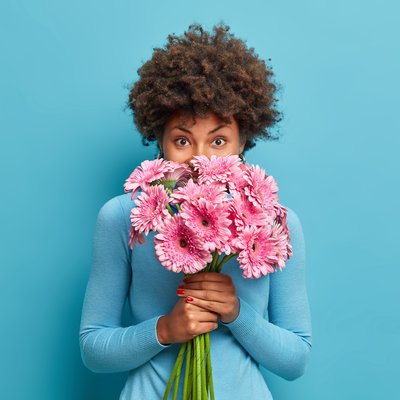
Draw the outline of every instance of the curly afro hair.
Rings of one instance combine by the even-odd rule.
[[[272,82],[273,72],[254,52],[254,48],[247,48],[244,42],[228,32],[230,27],[222,22],[213,27],[213,34],[206,32],[199,23],[193,23],[182,36],[168,35],[168,42],[165,48],[154,48],[152,58],[138,69],[139,78],[130,89],[127,105],[132,111],[135,125],[142,136],[142,140],[145,145],[160,138],[164,127],[170,116],[177,110],[188,111],[204,118],[212,111],[224,122],[229,124],[229,117],[233,116],[238,124],[242,141],[245,142],[244,152],[255,145],[255,140],[260,138],[274,140],[279,138],[272,135],[269,128],[281,119],[281,113],[275,108],[277,85]]]

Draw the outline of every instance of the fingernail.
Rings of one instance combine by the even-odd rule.
[[[189,296],[186,298],[187,303],[188,302],[192,302],[193,300],[193,298]]]
[[[179,284],[178,289],[183,289],[184,287],[184,285],[180,285]]]
[[[177,289],[177,294],[179,295],[183,295],[184,293],[184,289]]]
[[[185,277],[181,280],[186,283],[187,283],[188,279]]]

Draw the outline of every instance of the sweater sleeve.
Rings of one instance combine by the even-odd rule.
[[[90,274],[86,289],[82,311],[79,336],[80,350],[83,363],[91,371],[100,373],[123,372],[139,367],[164,349],[170,346],[161,344],[158,340],[156,330],[157,322],[161,315],[159,315],[132,326],[122,327],[122,312],[127,296],[131,280],[130,251],[128,244],[128,224],[125,220],[121,203],[117,196],[104,203],[98,214],[93,241],[92,262]]]
[[[301,224],[298,217],[293,210],[288,208],[288,223],[293,251],[292,257],[286,261],[286,267],[280,271],[279,269],[270,275],[270,288],[268,310],[268,317],[260,314],[240,297],[240,312],[235,320],[224,325],[228,327],[234,336],[250,355],[254,359],[265,368],[287,380],[293,380],[303,375],[312,346],[312,332],[310,312],[306,289],[305,272],[305,243]]]

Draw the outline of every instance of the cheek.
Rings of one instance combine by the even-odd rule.
[[[175,154],[174,153],[173,149],[171,149],[171,146],[165,145],[163,146],[163,150],[164,158],[167,159],[171,159],[171,154]]]
[[[231,149],[234,149],[235,153],[240,154],[242,149],[242,138],[240,137],[240,133],[238,130],[234,130],[231,137]]]
[[[236,139],[231,142],[229,147],[231,151],[237,154],[240,154],[241,152],[241,143],[239,139],[238,138],[234,138]]]
[[[164,155],[170,154],[173,149],[173,147],[169,140],[168,139],[164,139],[162,142],[162,144],[161,148]]]
[[[163,158],[170,161],[174,161],[178,163],[184,163],[188,161],[187,159],[190,158],[187,153],[189,153],[187,151],[177,150],[174,144],[169,143],[165,143],[163,146]]]

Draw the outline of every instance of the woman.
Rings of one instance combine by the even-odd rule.
[[[294,211],[288,207],[288,222],[293,252],[284,269],[257,279],[243,279],[236,260],[232,259],[224,267],[222,273],[201,273],[182,281],[183,275],[166,271],[159,263],[155,255],[152,232],[146,239],[146,243],[129,248],[130,210],[135,204],[128,193],[111,198],[99,211],[94,238],[92,267],[84,300],[80,330],[80,348],[84,364],[93,372],[114,372],[131,371],[119,399],[161,399],[181,344],[202,333],[211,332],[211,351],[215,399],[273,399],[259,368],[259,365],[288,380],[296,379],[304,373],[311,347],[311,321],[305,283],[305,254],[304,239],[300,222]],[[182,163],[187,162],[195,155],[218,156],[237,154],[243,157],[243,152],[254,146],[257,138],[274,139],[268,129],[279,120],[280,114],[275,108],[275,86],[272,82],[273,72],[241,40],[228,33],[229,27],[222,24],[213,28],[213,34],[205,32],[200,25],[194,23],[182,37],[169,34],[167,48],[155,49],[152,58],[138,70],[139,78],[130,91],[128,103],[134,114],[134,121],[145,142],[156,141],[162,158]],[[121,327],[121,314],[126,299],[132,315],[131,326]]]

